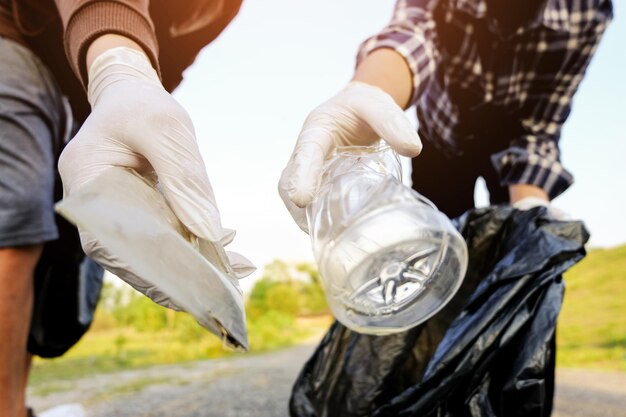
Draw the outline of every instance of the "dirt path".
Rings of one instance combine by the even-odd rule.
[[[557,374],[557,383],[555,403],[556,410],[552,417],[626,417],[626,373],[614,373],[572,369],[558,369]]]
[[[305,345],[263,355],[246,355],[177,366],[160,366],[147,369],[97,376],[51,387],[48,392],[31,392],[29,403],[39,410],[63,403],[80,402],[87,408],[89,417],[288,417],[287,405],[292,384],[303,363],[312,352],[313,345]],[[558,370],[556,409],[553,417],[626,417],[626,374],[594,372],[579,370]]]

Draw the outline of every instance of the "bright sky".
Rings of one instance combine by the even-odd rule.
[[[220,37],[203,51],[193,66],[185,74],[185,81],[174,95],[186,108],[194,121],[202,153],[216,194],[224,225],[239,231],[232,248],[250,258],[260,269],[253,277],[258,277],[263,265],[277,258],[289,261],[312,260],[309,238],[293,222],[277,194],[277,181],[289,157],[303,121],[313,108],[337,92],[351,77],[358,44],[385,25],[391,14],[395,1],[331,0],[245,0],[240,14]],[[623,21],[621,0],[616,0],[616,18],[607,32],[574,101],[574,108],[562,136],[562,157],[564,164],[575,176],[576,184],[555,201],[555,205],[584,220],[592,233],[591,244],[595,246],[611,246],[626,242],[626,202],[624,181],[626,177],[626,137],[624,121],[626,117],[626,81],[623,76],[626,66],[626,26]],[[486,200],[480,189],[477,193],[477,202]]]

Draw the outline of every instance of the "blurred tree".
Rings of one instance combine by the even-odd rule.
[[[139,331],[158,331],[166,328],[168,323],[166,309],[159,306],[148,298],[138,293],[132,293],[129,302],[119,306],[115,310],[113,314],[119,324],[131,327]]]
[[[262,278],[256,282],[248,298],[247,309],[249,316],[257,317],[269,311],[275,311],[292,316],[303,315],[322,314],[328,312],[325,296],[323,290],[320,285],[319,274],[315,266],[309,263],[301,263],[293,265],[277,260],[265,267]]]
[[[265,304],[268,310],[273,311],[277,311],[294,317],[300,313],[301,305],[304,304],[301,299],[303,295],[299,288],[303,284],[293,281],[281,283],[276,283],[267,291],[266,295]]]

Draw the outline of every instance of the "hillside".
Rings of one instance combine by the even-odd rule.
[[[565,299],[557,330],[558,345],[557,365],[565,367],[591,367],[626,371],[626,245],[614,248],[591,250],[586,258],[565,274],[566,288]]]

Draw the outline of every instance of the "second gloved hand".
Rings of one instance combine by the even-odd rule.
[[[525,197],[513,203],[512,206],[517,209],[522,211],[529,210],[536,207],[546,207],[548,212],[555,220],[564,221],[571,221],[572,217],[567,212],[563,210],[553,206],[550,202],[544,199],[533,196],[528,196],[530,197]]]
[[[381,89],[359,82],[352,82],[339,93],[312,111],[307,118],[300,133],[290,160],[283,172],[279,184],[279,194],[296,222],[304,231],[308,231],[305,209],[313,200],[318,190],[325,161],[338,146],[370,146],[382,138],[390,147],[403,156],[414,157],[420,153],[422,145],[415,129],[402,110],[387,93]]]
[[[187,113],[163,87],[156,72],[145,55],[132,49],[123,47],[110,49],[97,57],[89,69],[88,98],[93,110],[78,133],[65,148],[59,160],[59,169],[63,183],[65,197],[70,196],[112,166],[130,168],[153,181],[158,180],[159,188],[178,219],[192,234],[214,247],[214,252],[231,275],[244,276],[255,269],[242,255],[225,253],[223,245],[231,241],[234,233],[222,227],[214,195],[197,144],[193,125]],[[110,271],[119,269],[115,259],[92,238],[81,231],[81,241],[86,253]],[[130,284],[141,290],[142,283]],[[164,305],[174,307],[163,301]]]

